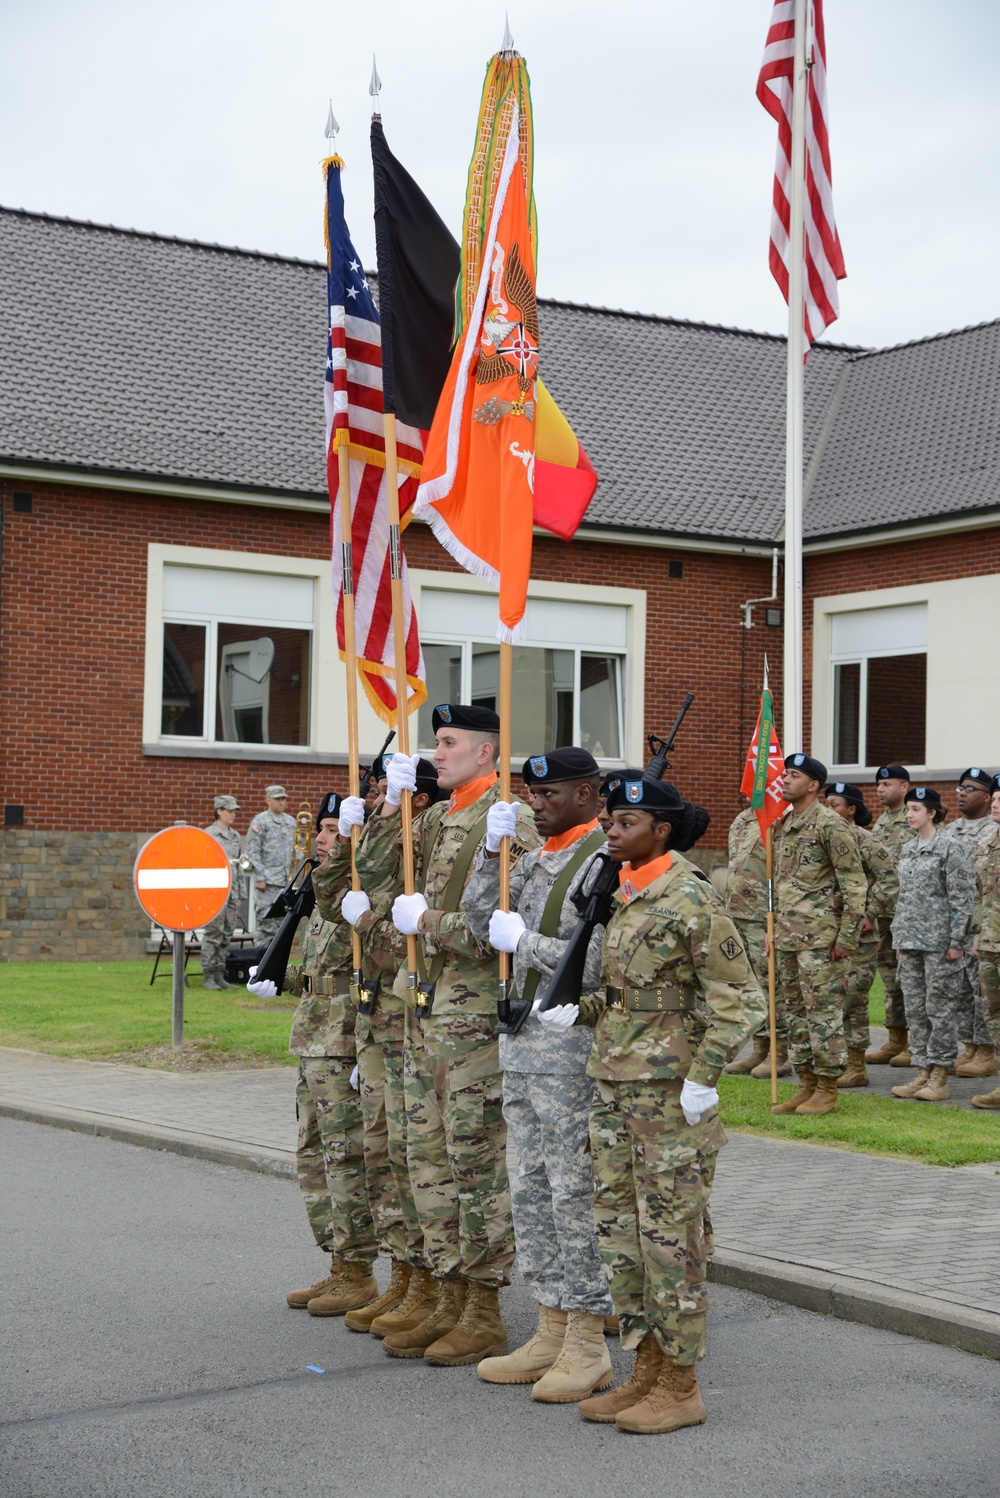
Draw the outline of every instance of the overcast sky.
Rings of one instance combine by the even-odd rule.
[[[504,9],[471,0],[113,0],[5,0],[0,9],[0,53],[6,61],[0,99],[0,203],[311,259],[322,258],[322,133],[330,95],[340,124],[348,220],[359,251],[373,263],[367,88],[374,51],[383,82],[382,115],[388,141],[457,234],[485,63],[503,39]],[[536,0],[510,3],[510,28],[531,72],[535,119],[540,291],[542,295],[767,331],[785,332],[787,313],[766,264],[776,129],[753,92],[771,8],[769,0]],[[825,0],[834,196],[849,278],[841,287],[841,315],[827,339],[865,345],[901,341],[1000,316],[1000,89],[997,82],[1000,7],[995,0]]]

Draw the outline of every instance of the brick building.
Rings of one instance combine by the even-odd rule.
[[[216,791],[237,795],[244,829],[273,778],[288,785],[292,808],[346,782],[344,672],[337,655],[329,575],[329,512],[323,455],[322,368],[325,284],[321,265],[0,209],[0,485],[0,711],[4,804],[0,937],[6,957],[135,956],[145,928],[131,890],[131,864],[145,836],[178,818],[206,825]],[[723,849],[767,653],[780,714],[781,602],[770,594],[783,514],[785,344],[779,337],[545,301],[540,308],[545,379],[576,427],[602,479],[583,529],[572,545],[537,536],[526,635],[515,659],[515,755],[574,737],[610,766],[642,760],[645,733],[666,730],[686,689],[697,693],[673,763],[677,781],[713,814],[705,855]],[[1000,619],[1000,322],[888,350],[814,347],[806,371],[806,740],[837,774],[868,784],[879,761],[900,756],[930,782],[948,783],[967,763],[1000,764],[1000,668],[992,649]],[[411,525],[405,539],[433,702],[456,695],[489,702],[496,688],[495,610],[481,583],[458,570],[422,524]],[[362,749],[375,751],[385,730],[363,704]],[[416,726],[421,747],[430,746],[429,711]]]

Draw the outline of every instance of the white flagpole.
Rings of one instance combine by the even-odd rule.
[[[802,571],[804,317],[804,258],[805,126],[807,71],[808,0],[796,0],[794,45],[788,314],[789,318],[787,380],[784,557],[784,600],[783,745],[787,754],[803,750],[803,618]]]

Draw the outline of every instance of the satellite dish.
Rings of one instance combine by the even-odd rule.
[[[248,654],[247,673],[254,681],[259,683],[263,682],[271,669],[274,655],[274,643],[269,637],[261,637],[252,644]]]

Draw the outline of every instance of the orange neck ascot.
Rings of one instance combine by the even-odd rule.
[[[477,800],[491,787],[498,781],[498,773],[494,770],[487,775],[473,780],[452,792],[448,807],[448,816],[471,805]]]
[[[625,862],[619,873],[620,892],[626,904],[637,894],[669,870],[672,865],[671,853],[667,852],[660,857],[633,871],[631,864]]]
[[[548,853],[562,851],[591,833],[599,826],[598,819],[594,818],[591,822],[577,825],[560,834],[548,838],[541,851]]]

